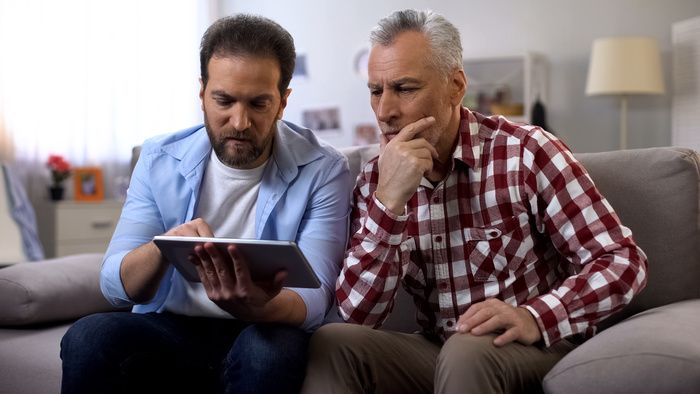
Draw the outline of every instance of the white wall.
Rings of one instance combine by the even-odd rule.
[[[586,97],[584,92],[591,44],[594,39],[607,36],[639,35],[657,38],[662,52],[666,86],[670,92],[671,23],[700,15],[700,0],[491,0],[487,1],[465,0],[441,1],[409,0],[352,0],[348,1],[296,0],[287,2],[270,0],[220,0],[221,15],[243,12],[260,14],[271,18],[289,30],[294,37],[298,52],[307,54],[308,79],[292,81],[293,92],[284,118],[301,124],[301,110],[338,105],[341,109],[342,135],[326,134],[323,138],[338,146],[350,145],[355,124],[374,121],[365,81],[353,72],[353,58],[358,50],[367,45],[368,32],[380,18],[399,8],[432,9],[446,16],[461,31],[465,57],[485,57],[522,54],[527,51],[540,52],[548,58],[550,64],[548,122],[551,128],[567,142],[572,149],[581,152],[617,149],[619,124],[618,101],[611,97]],[[629,101],[628,126],[628,147],[635,148],[670,145],[671,138],[671,94],[662,96],[632,97]]]

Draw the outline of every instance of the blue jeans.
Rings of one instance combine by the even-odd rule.
[[[184,316],[167,313],[140,314],[121,312],[113,312],[90,315],[79,320],[68,331],[61,341],[61,357],[63,361],[62,393],[158,392],[179,393],[206,393],[210,392],[243,393],[294,393],[299,391],[304,378],[307,359],[307,348],[310,335],[295,327],[276,324],[250,324],[235,320]]]

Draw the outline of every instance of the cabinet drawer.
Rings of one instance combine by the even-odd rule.
[[[101,240],[70,241],[59,243],[56,247],[56,257],[66,256],[74,254],[91,253],[105,253],[110,239],[103,239]]]
[[[120,210],[113,207],[101,205],[77,205],[62,207],[56,211],[56,240],[67,240],[106,239],[110,239],[120,216]]]

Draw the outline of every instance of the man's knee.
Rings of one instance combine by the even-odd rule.
[[[299,328],[277,324],[254,324],[245,328],[236,339],[226,358],[223,368],[225,392],[263,392],[289,393],[298,392],[303,381],[307,360],[308,345],[310,335]]]
[[[110,342],[116,347],[120,338],[117,321],[125,314],[117,311],[117,313],[102,313],[90,315],[82,318],[75,322],[68,330],[61,340],[61,350],[60,354],[62,359],[74,355],[77,351],[86,355],[95,354],[97,349],[111,346]]]
[[[498,350],[493,343],[494,336],[489,335],[481,336],[476,336],[469,334],[454,334],[444,344],[438,356],[437,366],[449,368],[453,365],[461,367],[469,368],[482,366],[489,363],[494,360],[494,355]]]
[[[503,385],[501,374],[499,373],[500,365],[498,361],[498,349],[493,343],[494,336],[489,335],[483,336],[476,336],[469,334],[455,334],[446,341],[438,355],[435,373],[435,384],[436,392],[449,392],[458,387],[473,387],[486,392],[497,392],[502,391]]]
[[[332,323],[323,326],[316,331],[311,338],[311,342],[309,348],[311,358],[328,358],[341,357],[345,359],[351,358],[363,349],[367,344],[370,339],[369,336],[372,332],[371,328],[359,325],[342,323]]]
[[[265,368],[271,364],[281,364],[289,367],[289,362],[305,362],[307,353],[310,334],[298,328],[290,326],[273,324],[253,324],[246,328],[240,333],[227,357],[227,363],[244,363],[249,367],[256,367]]]

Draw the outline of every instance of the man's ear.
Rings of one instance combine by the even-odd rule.
[[[452,105],[457,105],[461,104],[467,89],[467,84],[468,84],[466,75],[463,69],[459,69],[454,71],[451,77],[449,82],[450,86],[450,101]]]
[[[204,96],[205,86],[201,77],[199,78],[200,86],[199,96],[200,100],[200,105],[203,112],[204,110]]]
[[[280,120],[282,119],[284,110],[286,107],[288,98],[292,91],[292,89],[291,88],[287,88],[283,95],[282,95],[279,109],[277,115],[277,119]]]

